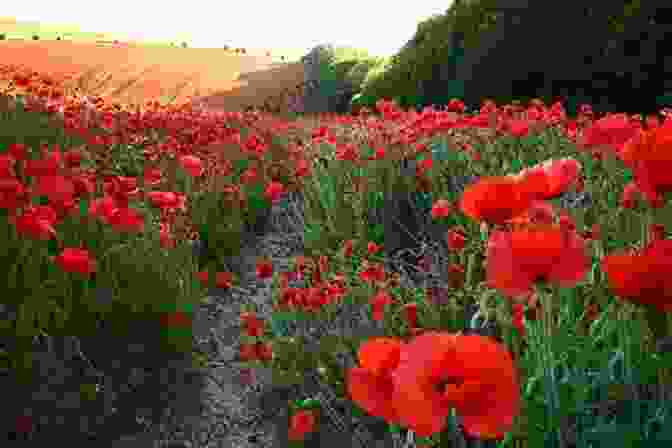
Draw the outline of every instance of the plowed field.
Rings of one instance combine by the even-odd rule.
[[[65,74],[82,73],[92,69],[102,70],[102,78],[109,77],[102,91],[96,93],[109,94],[117,88],[124,87],[129,79],[137,79],[120,98],[160,99],[162,95],[172,96],[181,88],[178,100],[188,96],[202,97],[207,106],[221,110],[239,110],[246,105],[260,105],[269,97],[278,95],[287,90],[291,90],[303,81],[303,67],[301,63],[279,64],[273,62],[274,58],[263,55],[237,55],[223,49],[205,48],[155,47],[135,45],[114,47],[85,42],[57,41],[11,41],[0,41],[0,63],[24,65],[38,72]]]

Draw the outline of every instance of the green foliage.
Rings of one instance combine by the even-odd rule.
[[[332,45],[319,46],[318,62],[319,66],[319,95],[328,98],[332,108],[344,109],[337,112],[345,112],[352,96],[358,94],[362,89],[363,85],[370,76],[371,72],[375,70],[380,70],[380,66],[386,64],[386,58],[372,56],[365,50],[347,46],[336,47]]]
[[[510,37],[510,28],[505,34],[500,26],[508,14],[514,14],[501,0],[457,0],[442,14],[435,15],[419,23],[414,36],[400,51],[382,64],[378,64],[369,69],[367,76],[361,85],[361,90],[350,104],[372,107],[378,99],[396,99],[404,107],[416,107],[426,104],[445,104],[452,98],[464,98],[465,88],[464,80],[455,79],[449,66],[457,67],[473,52],[477,62],[481,57],[494,58],[497,53],[492,47],[486,52],[476,53],[484,42],[483,38],[494,39],[488,34],[497,32]],[[634,25],[643,8],[641,0],[623,1],[622,7],[611,3],[608,9],[590,5],[591,15],[595,21],[601,20],[604,24],[596,29],[604,30],[596,33],[603,36],[607,33],[624,32],[630,23]],[[502,87],[497,85],[497,95],[472,87],[482,95],[491,97],[499,103],[521,98],[525,100],[538,96],[537,91],[529,92],[529,97],[522,98],[520,92],[500,91]],[[532,12],[525,9],[514,11],[520,19],[521,26],[536,23],[536,29],[544,29],[539,15],[546,10],[540,7]],[[452,43],[457,36],[463,36],[463,54],[458,54]],[[591,44],[600,51],[606,46],[605,38],[601,37]],[[519,55],[514,65],[523,63],[524,53]],[[431,85],[424,92],[418,87],[423,84]],[[446,86],[444,94],[440,93],[440,85]]]

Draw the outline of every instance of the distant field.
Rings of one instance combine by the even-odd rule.
[[[111,41],[115,40],[132,45],[140,45],[146,47],[180,47],[184,41],[190,48],[188,37],[180,37],[176,34],[174,41],[154,41],[146,40],[140,41],[130,38],[119,33],[80,31],[76,25],[60,24],[48,24],[24,21],[17,21],[13,18],[0,17],[0,34],[4,34],[7,40],[32,40],[34,35],[38,35],[41,40],[50,41],[59,39],[77,42],[84,42]],[[266,51],[270,51],[274,62],[283,62],[282,57],[284,55],[284,62],[297,62],[306,52],[302,50],[292,49],[274,49],[276,50],[246,48],[247,54],[253,56],[260,56],[265,55]],[[222,42],[222,48],[227,44],[232,50],[238,47],[243,47],[245,45]]]

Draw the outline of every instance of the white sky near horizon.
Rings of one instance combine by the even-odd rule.
[[[395,53],[413,36],[418,22],[435,14],[442,14],[452,4],[452,0],[418,0],[397,2],[378,0],[339,0],[332,5],[295,0],[255,2],[242,0],[233,7],[231,2],[212,0],[194,0],[170,2],[163,0],[115,0],[108,2],[92,2],[84,0],[33,1],[11,1],[0,10],[0,14],[18,19],[60,24],[76,24],[83,31],[121,33],[138,40],[187,40],[191,47],[221,47],[225,44],[234,47],[291,49],[308,50],[318,44],[329,43],[352,46],[365,49],[374,55],[389,56]]]

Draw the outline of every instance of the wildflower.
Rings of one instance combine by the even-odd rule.
[[[616,296],[638,304],[654,306],[663,312],[672,310],[672,240],[654,239],[648,246],[641,250],[628,253],[619,252],[606,255],[601,262],[601,269],[607,276],[609,286]]]
[[[503,223],[521,214],[529,208],[533,198],[528,192],[521,188],[516,179],[509,177],[491,177],[481,179],[465,189],[460,202],[460,209],[466,215],[475,220],[491,223]]]
[[[311,410],[301,410],[294,414],[291,419],[288,435],[289,440],[296,441],[304,440],[307,434],[314,431],[316,424],[316,418],[315,411]]]
[[[624,144],[621,153],[621,157],[626,165],[632,168],[636,183],[649,202],[654,202],[658,196],[672,190],[672,178],[669,173],[672,168],[672,157],[669,152],[672,147],[672,125],[664,124],[656,128],[639,133],[636,137]]]
[[[394,391],[392,400],[400,423],[411,429],[419,436],[427,436],[443,431],[447,425],[446,420],[451,408],[455,408],[468,434],[481,438],[494,438],[509,430],[520,408],[519,389],[515,366],[507,349],[490,338],[477,335],[456,335],[439,332],[428,332],[418,336],[401,347],[398,364],[392,375]]]
[[[203,172],[202,160],[197,157],[188,155],[186,156],[181,156],[179,159],[180,166],[192,177],[196,177],[200,176]]]
[[[96,265],[94,260],[90,256],[89,252],[85,249],[69,248],[64,248],[60,255],[53,257],[53,261],[65,272],[76,272],[88,276],[96,270]]]
[[[461,228],[456,230],[449,230],[446,235],[446,240],[449,250],[459,251],[463,249],[466,243],[466,238]]]
[[[394,403],[392,402],[394,385],[391,374],[398,365],[403,342],[394,338],[371,338],[360,346],[358,352],[359,367],[350,368],[347,373],[347,387],[349,398],[371,415],[383,418],[390,423],[394,423],[398,421]]]
[[[431,210],[431,216],[435,219],[439,217],[447,217],[451,211],[451,207],[449,201],[442,199],[435,202]]]
[[[557,226],[540,226],[535,228],[516,230],[510,232],[496,231],[490,235],[486,252],[486,272],[487,280],[490,285],[509,297],[526,296],[533,292],[533,286],[536,281],[543,280],[569,287],[574,285],[584,277],[589,266],[589,259],[586,254],[584,240],[574,232]]]

